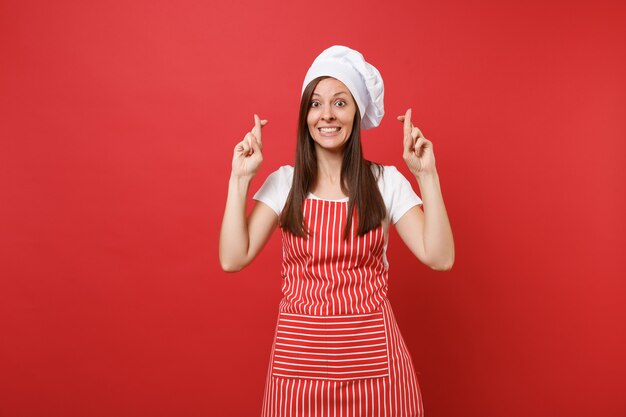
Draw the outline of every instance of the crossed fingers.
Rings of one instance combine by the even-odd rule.
[[[262,135],[261,133],[262,127],[266,125],[268,121],[266,120],[261,120],[258,115],[254,114],[254,125],[251,131],[246,134],[242,143],[243,147],[243,153],[247,156],[251,155],[255,149],[262,150]]]
[[[397,119],[404,124],[403,128],[404,134],[404,151],[410,153],[414,152],[417,147],[418,149],[417,142],[423,142],[425,139],[420,129],[413,125],[411,119],[412,109],[408,109],[405,115],[398,116]]]

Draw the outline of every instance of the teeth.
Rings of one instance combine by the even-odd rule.
[[[339,130],[339,128],[320,128],[320,131],[324,133],[330,133],[335,132]]]

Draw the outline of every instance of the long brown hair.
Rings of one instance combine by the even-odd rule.
[[[386,215],[386,210],[384,202],[377,185],[377,179],[382,173],[382,165],[364,159],[362,149],[360,137],[360,114],[357,107],[351,134],[345,146],[343,154],[340,183],[342,191],[349,196],[347,219],[343,235],[344,240],[349,237],[354,211],[358,213],[358,229],[357,233],[360,237],[380,225]],[[295,235],[306,239],[309,232],[305,228],[302,209],[306,198],[317,177],[317,156],[313,139],[310,134],[307,122],[307,118],[312,96],[317,85],[322,80],[330,77],[324,76],[312,80],[305,89],[302,95],[299,114],[296,153],[292,186],[285,205],[280,217],[280,227]],[[375,177],[371,166],[376,166],[377,173]]]

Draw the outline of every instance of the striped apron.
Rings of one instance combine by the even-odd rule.
[[[347,417],[374,416],[423,416],[421,396],[412,361],[397,325],[387,295],[388,282],[383,225],[360,237],[355,235],[358,224],[356,212],[351,225],[352,235],[345,241],[342,236],[347,216],[348,201],[333,201],[309,198],[304,203],[304,221],[310,233],[308,240],[282,230],[282,287],[283,297],[280,303],[275,335],[271,352],[262,407],[262,417],[294,416]]]

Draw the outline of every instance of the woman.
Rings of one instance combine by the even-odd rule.
[[[255,258],[277,226],[281,227],[283,244],[282,285],[283,291],[267,377],[262,416],[334,416],[422,416],[422,404],[413,364],[396,323],[387,296],[388,263],[385,254],[390,223],[394,224],[401,238],[419,260],[436,270],[450,270],[454,261],[454,245],[438,179],[432,145],[411,122],[411,109],[397,118],[403,123],[404,159],[419,184],[422,200],[414,193],[408,180],[393,167],[371,163],[363,158],[359,130],[378,126],[383,115],[383,82],[378,71],[358,52],[342,46],[332,46],[315,59],[305,78],[300,109],[295,167],[284,166],[271,174],[254,197],[257,203],[246,219],[246,199],[249,186],[262,161],[262,127],[267,123],[256,115],[254,127],[235,148],[228,194],[220,238],[220,260],[223,270],[232,272],[241,270]]]

